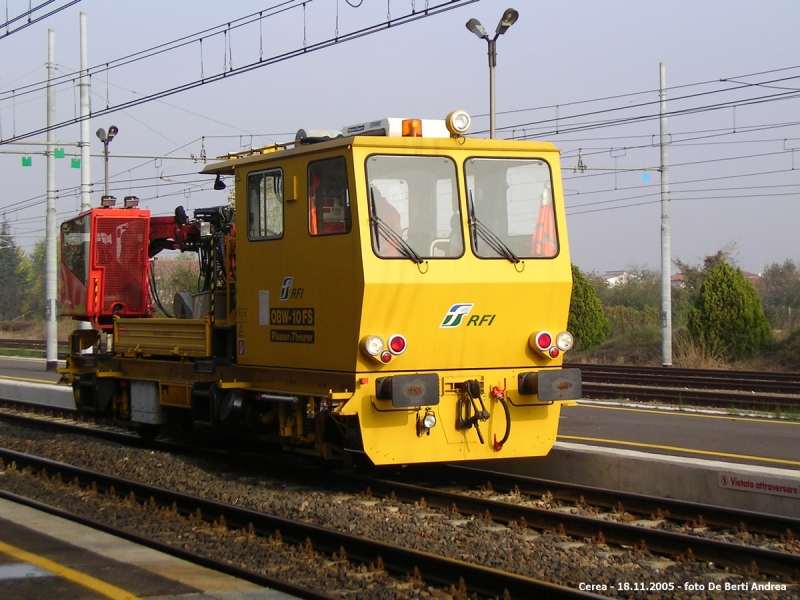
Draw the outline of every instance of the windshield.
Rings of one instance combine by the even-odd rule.
[[[473,251],[479,258],[552,258],[558,254],[558,242],[552,198],[551,173],[548,165],[544,160],[472,158],[465,163],[468,204],[470,212],[470,235]]]
[[[367,159],[372,245],[375,253],[382,258],[403,258],[417,261],[423,258],[450,258],[462,256],[464,247],[456,177],[456,166],[452,159],[445,157],[433,157],[373,155]]]

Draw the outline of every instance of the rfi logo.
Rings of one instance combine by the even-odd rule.
[[[440,325],[440,328],[454,328],[459,326],[465,316],[469,315],[470,311],[472,310],[473,304],[455,304],[450,307]]]
[[[482,326],[485,324],[490,327],[496,316],[497,315],[491,314],[487,314],[485,315],[472,315],[466,325],[467,327],[472,326]]]
[[[293,282],[293,277],[285,277],[282,283],[280,295],[280,301],[284,301],[288,300],[290,292]]]

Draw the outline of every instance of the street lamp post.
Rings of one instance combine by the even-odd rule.
[[[109,129],[107,134],[103,127],[97,130],[96,134],[104,146],[105,179],[104,180],[104,196],[109,196],[109,162],[108,145],[114,138],[118,134],[119,130],[116,126],[112,125]]]
[[[500,35],[504,34],[517,20],[519,15],[515,9],[509,8],[504,13],[497,26],[494,37],[490,38],[486,30],[477,19],[473,18],[466,23],[466,28],[478,37],[487,41],[488,45],[489,73],[490,96],[489,100],[490,110],[490,138],[494,139],[496,137],[495,116],[495,78],[496,56],[496,41]]]

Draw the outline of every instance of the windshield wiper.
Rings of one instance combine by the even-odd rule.
[[[473,239],[476,243],[476,251],[477,249],[477,241],[476,237],[480,237],[493,250],[498,254],[504,257],[512,263],[520,263],[521,261],[505,242],[478,219],[475,215],[472,192],[470,189],[468,197],[468,222],[471,232],[474,232]]]
[[[382,220],[377,215],[375,205],[374,189],[370,188],[370,221],[373,228],[373,234],[375,238],[376,247],[380,252],[380,236],[382,235],[385,240],[405,257],[417,264],[422,264],[424,261],[420,256],[407,242]]]

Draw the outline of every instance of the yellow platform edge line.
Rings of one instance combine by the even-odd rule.
[[[800,466],[800,461],[750,456],[712,451],[699,450],[661,445],[596,438],[563,435],[559,435],[557,439],[562,440],[585,441],[654,449],[666,450],[684,453],[730,458],[743,459],[747,460],[796,466]]]
[[[57,381],[36,379],[30,378],[10,376],[8,375],[0,375],[0,380],[11,380],[28,382],[37,383],[43,383],[52,385],[56,386],[59,385]]]
[[[0,552],[18,560],[26,562],[47,570],[62,578],[114,600],[139,600],[138,596],[132,593],[90,576],[33,553],[21,549],[0,541]]]

